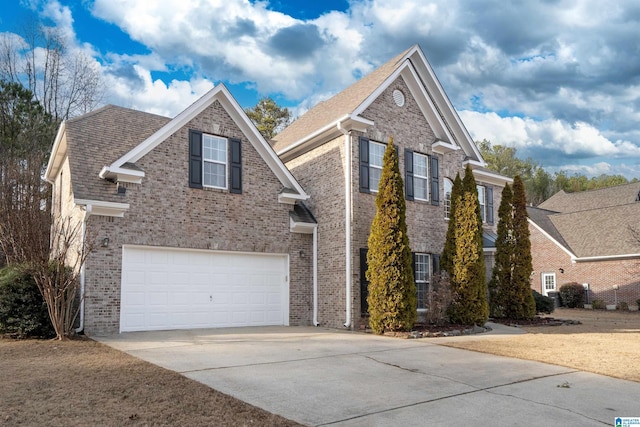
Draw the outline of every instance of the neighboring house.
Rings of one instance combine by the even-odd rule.
[[[414,256],[414,268],[419,310],[423,308],[433,274],[438,272],[440,255],[444,246],[453,177],[468,164],[473,168],[478,187],[482,214],[485,224],[486,263],[491,267],[494,252],[496,214],[504,184],[511,180],[488,170],[479,150],[468,133],[419,47],[415,46],[402,53],[340,93],[312,108],[274,138],[273,147],[311,197],[307,204],[317,220],[318,264],[318,320],[320,324],[333,327],[358,327],[366,323],[366,252],[368,236],[375,211],[375,200],[385,147],[391,136],[398,149],[401,172],[404,176],[409,240]]]
[[[173,119],[109,105],[85,115],[64,122],[59,129],[45,176],[53,186],[53,218],[68,217],[83,223],[87,241],[96,245],[86,261],[81,277],[84,296],[81,321],[88,335],[126,331],[264,325],[294,325],[310,323],[313,309],[313,234],[316,224],[312,216],[302,203],[308,196],[260,134],[224,86],[220,84]]]
[[[562,284],[573,282],[588,285],[590,300],[599,299],[611,304],[623,301],[633,306],[640,297],[640,182],[603,189],[572,193],[559,192],[535,208],[528,207],[533,263],[532,288],[546,296],[549,292],[558,290]],[[635,237],[632,230],[639,232]]]

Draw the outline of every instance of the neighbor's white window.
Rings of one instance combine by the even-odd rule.
[[[413,166],[414,198],[418,200],[429,200],[428,169],[429,158],[425,155],[417,153],[413,153]]]
[[[414,258],[414,268],[415,280],[417,291],[417,309],[426,309],[427,296],[430,279],[430,255],[423,253],[415,253]]]
[[[203,134],[203,186],[226,189],[227,187],[227,163],[228,159],[227,150],[227,139],[211,135]]]
[[[556,290],[556,277],[555,273],[542,273],[541,278],[542,276],[542,287],[543,295],[547,296],[549,292],[555,292]]]
[[[383,165],[383,161],[384,153],[386,149],[386,145],[372,141],[369,141],[369,187],[371,192],[377,192],[381,175]]]

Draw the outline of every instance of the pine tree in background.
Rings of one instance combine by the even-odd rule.
[[[502,192],[501,202],[498,213],[498,220],[496,244],[495,263],[492,272],[492,278],[489,284],[490,306],[490,312],[492,317],[505,317],[505,306],[509,299],[506,294],[509,286],[512,280],[512,273],[514,252],[513,223],[513,206],[512,201],[513,197],[511,187],[507,183]]]
[[[532,262],[530,235],[528,220],[528,215],[526,209],[526,197],[524,184],[520,176],[515,176],[513,186],[513,230],[514,250],[511,289],[512,299],[506,307],[506,313],[507,317],[515,319],[532,319],[536,313],[535,302],[531,289],[530,280],[533,269]]]
[[[448,310],[450,320],[454,323],[484,325],[488,319],[489,309],[487,298],[487,288],[485,276],[485,268],[482,244],[482,222],[475,181],[471,168],[467,165],[462,183],[462,196],[456,206],[455,215],[455,250],[452,267],[451,282],[454,299]]]
[[[441,258],[440,265],[442,270],[447,272],[450,277],[453,270],[453,259],[455,252],[456,245],[455,232],[456,227],[455,214],[456,207],[462,195],[462,180],[458,172],[454,180],[451,193],[449,218],[444,249]]]
[[[407,231],[403,180],[399,170],[397,153],[391,137],[383,158],[383,164],[376,202],[376,213],[373,220],[369,237],[367,258],[368,266],[366,276],[369,281],[369,294],[367,299],[369,310],[369,324],[373,331],[378,334],[388,331],[410,330],[417,319],[416,287],[414,282],[411,251]]]

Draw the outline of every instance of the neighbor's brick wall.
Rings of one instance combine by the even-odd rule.
[[[124,218],[90,217],[90,230],[100,238],[110,237],[109,248],[98,247],[87,261],[86,328],[87,334],[110,333],[119,331],[121,266],[122,246],[128,244],[184,248],[290,254],[289,261],[290,325],[310,325],[312,309],[312,256],[299,257],[300,250],[309,255],[312,251],[312,236],[289,232],[289,212],[293,206],[278,203],[277,197],[282,185],[219,103],[215,103],[136,163],[146,174],[141,185],[129,184],[121,202],[131,204]],[[217,135],[242,139],[242,152],[243,194],[231,194],[226,190],[206,189],[193,189],[188,187],[188,132],[190,128]]]
[[[534,273],[531,280],[531,288],[542,293],[542,273],[555,273],[557,288],[568,282],[589,283],[591,292],[590,299],[598,299],[603,300],[608,304],[614,304],[617,295],[612,286],[618,285],[617,296],[617,302],[624,301],[631,305],[636,305],[636,301],[640,296],[640,259],[585,262],[572,263],[570,256],[549,239],[535,227],[530,224],[531,240],[531,245]],[[561,267],[565,273],[559,272]]]
[[[323,326],[342,328],[346,320],[346,270],[345,190],[345,136],[340,136],[288,162],[287,165],[294,176],[311,197],[307,204],[313,213],[318,223],[318,322]]]

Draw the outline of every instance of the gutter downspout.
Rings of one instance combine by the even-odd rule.
[[[345,222],[345,233],[346,237],[345,241],[346,261],[345,275],[346,289],[346,320],[343,327],[351,328],[352,318],[351,313],[352,309],[351,294],[352,287],[351,266],[351,188],[352,182],[351,175],[352,171],[351,156],[350,132],[343,128],[338,120],[337,125],[338,130],[344,134],[345,138]]]
[[[318,274],[318,247],[317,228],[317,224],[313,230],[313,326],[319,326],[318,317],[318,282],[317,278]]]
[[[80,268],[80,294],[81,296],[79,312],[79,327],[74,331],[77,333],[83,332],[84,328],[85,302],[85,260],[82,264]],[[81,243],[83,248],[85,244],[86,234],[86,223],[87,219],[90,214],[91,208],[89,204],[86,209],[83,217],[81,231],[82,238]]]

